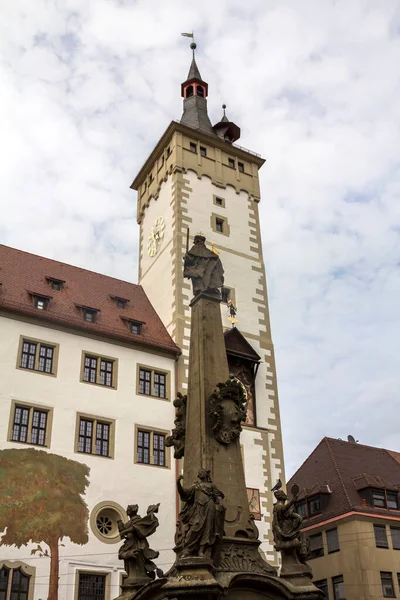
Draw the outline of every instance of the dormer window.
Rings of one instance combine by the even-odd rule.
[[[321,502],[320,495],[316,495],[308,499],[308,509],[309,515],[310,517],[316,514],[322,513],[321,512]]]
[[[90,309],[83,309],[84,320],[85,322],[94,323],[96,320],[97,311]]]
[[[121,309],[125,309],[129,301],[128,299],[116,296],[114,296],[110,295],[110,298],[116,303],[117,307]]]
[[[46,277],[46,279],[50,285],[52,289],[56,291],[60,291],[62,289],[64,282],[66,281],[55,278],[50,277]]]
[[[201,86],[197,85],[197,96],[202,97],[204,97],[204,88]]]
[[[130,324],[130,329],[132,334],[134,334],[138,335],[141,333],[142,323],[131,321]]]
[[[394,491],[390,491],[382,489],[372,488],[372,502],[373,506],[379,508],[395,510],[399,510],[399,506],[398,493]]]
[[[46,310],[48,307],[49,298],[42,296],[34,296],[34,303],[35,307],[39,310]]]

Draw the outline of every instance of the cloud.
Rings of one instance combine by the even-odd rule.
[[[1,238],[4,243],[126,279],[136,280],[138,232],[134,222],[136,198],[128,186],[170,120],[181,116],[180,84],[188,71],[189,55],[178,33],[194,28],[199,45],[198,64],[210,87],[209,112],[213,122],[220,118],[222,102],[228,105],[227,113],[243,128],[240,143],[266,156],[267,161],[260,174],[263,195],[260,210],[277,365],[287,470],[289,476],[325,434],[344,438],[349,432],[362,442],[400,449],[397,430],[399,375],[400,205],[399,124],[400,11],[396,0],[379,4],[366,0],[293,0],[196,2],[168,1],[63,0],[54,2],[19,0],[2,6],[0,82],[1,155],[0,168]]]

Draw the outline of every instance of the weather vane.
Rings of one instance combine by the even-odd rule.
[[[195,59],[195,51],[197,47],[197,46],[194,40],[194,33],[192,30],[192,33],[181,33],[181,35],[185,37],[192,38],[192,42],[190,45],[191,50],[192,48],[193,55],[193,59]]]

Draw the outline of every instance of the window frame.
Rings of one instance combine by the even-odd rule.
[[[338,528],[337,527],[329,529],[327,530],[326,531],[327,553],[330,554],[341,551],[340,550],[340,543],[339,539]],[[329,536],[327,534],[335,532],[336,532],[336,537],[335,542],[337,542],[337,547],[334,545],[333,549],[330,549]]]
[[[137,395],[144,397],[150,398],[154,398],[158,400],[167,401],[169,402],[171,399],[171,372],[162,368],[146,365],[139,363],[137,364],[136,379],[136,391]],[[140,380],[141,382],[140,373],[141,371],[150,372],[150,393],[148,394],[140,391]],[[165,377],[165,397],[156,394],[156,386],[155,375],[161,375]]]
[[[309,536],[309,545],[310,549],[309,552],[308,559],[313,559],[321,557],[325,555],[325,552],[323,540],[323,536],[322,531],[315,534]],[[320,537],[321,544],[322,545],[315,549],[316,550],[311,550],[311,539],[314,538],[318,538]]]
[[[230,157],[227,158],[228,163],[227,165],[229,168],[236,169],[236,162],[234,158]]]
[[[170,447],[167,447],[165,443],[167,437],[171,433],[168,431],[139,424],[135,424],[134,447],[134,461],[135,465],[141,465],[149,467],[155,467],[163,469],[171,469]],[[139,439],[139,432],[141,432],[149,435],[149,462],[139,461],[138,443]],[[154,456],[154,450],[159,450],[154,447],[154,435],[159,436],[163,436],[164,440],[164,455],[165,465],[156,464]]]
[[[59,344],[21,335],[19,341],[16,368],[22,371],[34,373],[53,377],[57,376],[59,349]],[[34,368],[32,369],[22,366],[22,358],[23,348],[25,343],[32,344],[36,344],[34,363]],[[51,372],[47,372],[39,369],[41,347],[50,348],[53,350]]]
[[[245,166],[243,162],[239,161],[237,163],[238,167],[238,171],[242,173],[245,173]]]
[[[9,571],[8,575],[7,586],[5,593],[5,600],[11,600],[12,586],[12,582],[13,576],[15,571],[20,571],[24,576],[28,577],[28,587],[26,595],[27,600],[33,600],[34,596],[35,581],[36,567],[33,567],[21,561],[17,560],[0,560],[0,570],[4,568]]]
[[[54,410],[53,407],[12,399],[10,406],[9,424],[8,426],[7,441],[18,444],[31,445],[40,448],[51,448],[51,438],[53,418],[53,414]],[[27,409],[29,412],[27,426],[27,437],[26,441],[13,439],[13,435],[15,420],[15,414],[17,408]],[[39,444],[32,442],[33,417],[35,411],[40,412],[46,412],[46,424],[44,440],[44,444]]]
[[[322,579],[317,581],[313,581],[314,585],[320,590],[324,593],[324,599],[327,600],[329,599],[329,586],[328,579]],[[319,587],[322,586],[324,587]]]
[[[392,549],[395,550],[400,550],[400,527],[390,525],[390,536],[392,540]],[[397,539],[398,541],[397,545],[395,545],[395,540]],[[393,529],[396,533],[395,536],[393,533]]]
[[[201,157],[207,157],[207,148],[204,146],[199,146],[199,153]]]
[[[375,544],[376,548],[379,548],[388,549],[389,547],[388,539],[387,534],[386,525],[376,524],[374,522],[373,527],[374,532]],[[379,542],[376,531],[380,530],[378,531],[384,531],[385,535],[385,538],[386,542],[377,543]]]
[[[82,575],[105,576],[104,596],[103,600],[110,600],[111,582],[111,571],[106,571],[101,569],[97,570],[89,570],[78,568],[75,572],[75,589],[74,600],[79,600],[80,580],[80,576]]]
[[[224,216],[220,214],[212,213],[210,219],[211,228],[216,234],[223,235],[227,237],[229,237],[230,233],[230,228],[227,217]],[[218,230],[217,227],[217,220],[222,222],[222,231]]]
[[[189,141],[189,151],[195,154],[197,154],[197,143]]]
[[[338,575],[333,577],[332,578],[332,585],[334,597],[334,600],[345,600],[345,596],[341,598],[341,597],[337,595],[337,590],[335,589],[335,585],[338,584],[343,584],[343,589],[345,593],[344,575]]]
[[[393,580],[393,576],[392,572],[380,571],[380,575],[382,592],[383,598],[394,598],[396,597],[394,585]],[[384,577],[385,575],[388,580],[390,578],[391,591],[390,595],[387,594],[384,585],[389,585],[388,581],[384,582],[383,579],[383,575]]]
[[[226,208],[225,200],[226,199],[221,196],[213,194],[213,203],[214,205],[219,207],[220,208]],[[219,202],[220,200],[220,204]]]
[[[90,456],[107,459],[114,459],[115,453],[115,419],[86,413],[77,412],[76,415],[75,438],[74,445],[74,452],[82,456]],[[96,453],[97,433],[97,424],[101,425],[105,424],[109,426],[108,455],[100,454]],[[91,444],[91,452],[86,452],[79,449],[80,428],[81,420],[92,423]]]
[[[80,382],[85,384],[98,386],[102,388],[116,390],[118,386],[118,359],[114,357],[99,355],[97,353],[84,350],[82,352],[80,378]],[[86,366],[85,363],[86,357],[92,359],[96,359],[96,381],[88,381],[84,379]],[[101,366],[102,362],[108,363],[112,363],[111,378],[111,385],[108,385],[101,383]]]

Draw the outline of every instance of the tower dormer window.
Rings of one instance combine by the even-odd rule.
[[[193,86],[191,85],[186,88],[186,98],[193,96],[194,94]]]
[[[197,96],[202,97],[204,97],[204,89],[203,87],[198,85],[197,88]]]

